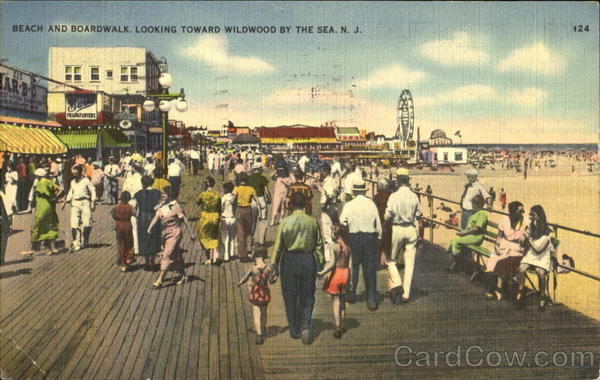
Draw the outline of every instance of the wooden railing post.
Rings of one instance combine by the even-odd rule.
[[[430,211],[430,215],[429,215],[431,220],[430,223],[430,243],[433,244],[434,232],[433,234],[434,224],[432,220],[434,219],[433,214],[433,196],[432,198],[429,194],[428,196],[428,199]]]

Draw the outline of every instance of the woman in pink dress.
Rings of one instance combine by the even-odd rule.
[[[285,202],[287,195],[288,189],[291,184],[295,182],[294,176],[289,174],[287,170],[283,167],[279,167],[277,170],[274,187],[272,208],[270,226],[274,226],[276,218],[279,220],[283,217],[285,210]]]
[[[165,274],[172,263],[176,265],[176,270],[180,273],[180,277],[177,283],[178,285],[186,282],[187,278],[180,246],[183,234],[182,227],[184,223],[190,234],[192,241],[196,240],[188,221],[182,209],[177,200],[172,197],[170,189],[167,189],[167,200],[157,211],[148,228],[148,234],[150,234],[155,224],[160,221],[162,228],[162,250],[160,253],[160,271],[159,276],[152,286],[160,289]]]
[[[510,279],[517,275],[519,271],[519,265],[524,254],[525,246],[524,247],[525,238],[523,224],[525,210],[523,204],[515,200],[508,205],[509,215],[504,216],[499,225],[499,233],[491,256],[486,265],[487,271],[491,276],[485,296],[489,299],[502,299],[502,290],[503,280]]]

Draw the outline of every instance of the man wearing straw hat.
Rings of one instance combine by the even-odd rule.
[[[384,215],[385,220],[392,223],[392,241],[390,254],[386,261],[389,273],[388,286],[390,292],[390,296],[393,304],[407,303],[409,301],[416,254],[416,245],[418,240],[417,223],[420,223],[419,217],[423,214],[417,195],[411,190],[409,182],[410,178],[408,170],[404,168],[399,168],[396,173],[399,187],[397,191],[390,195]],[[401,253],[404,255],[404,277],[400,276],[397,265],[398,259]]]
[[[352,257],[352,272],[351,276],[353,285],[346,300],[350,303],[354,303],[355,301],[360,266],[363,265],[363,275],[365,282],[367,307],[371,312],[378,308],[376,274],[379,243],[382,236],[382,227],[377,208],[374,202],[365,196],[367,188],[366,181],[359,177],[354,180],[352,187],[354,198],[345,204],[339,218],[340,224],[347,228],[347,242],[350,248]]]
[[[461,221],[461,228],[465,230],[468,219],[474,213],[472,201],[474,197],[478,195],[482,196],[486,203],[490,205],[491,198],[487,190],[478,180],[478,171],[472,167],[465,172],[468,182],[465,186],[460,202],[462,210]]]

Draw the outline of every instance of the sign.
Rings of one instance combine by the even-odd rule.
[[[97,105],[97,97],[95,93],[90,94],[65,94],[65,108],[66,106],[65,115],[67,120],[95,120],[98,118]]]
[[[27,73],[4,66],[0,66],[0,108],[4,108],[43,114],[47,114],[47,88],[36,84],[35,77]]]
[[[137,121],[137,115],[133,113],[130,113],[127,108],[125,111],[116,115],[116,120],[126,120],[131,122],[136,121]]]

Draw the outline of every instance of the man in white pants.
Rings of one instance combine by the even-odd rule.
[[[406,303],[409,301],[416,254],[416,245],[418,240],[417,223],[421,223],[420,218],[422,211],[417,195],[411,190],[409,182],[410,177],[407,169],[401,168],[397,171],[397,181],[400,188],[389,197],[384,217],[385,221],[391,221],[392,225],[392,243],[390,257],[386,258],[386,264],[388,268],[389,275],[388,286],[391,298],[393,304]],[[403,279],[400,275],[396,264],[401,253],[404,253],[404,262],[405,266]]]
[[[88,246],[92,227],[92,214],[95,208],[96,197],[96,193],[90,179],[82,175],[83,171],[83,166],[79,165],[75,165],[72,169],[73,180],[71,181],[71,185],[63,207],[69,202],[71,203],[71,212],[70,221],[73,241],[71,247],[71,252],[77,251]]]

